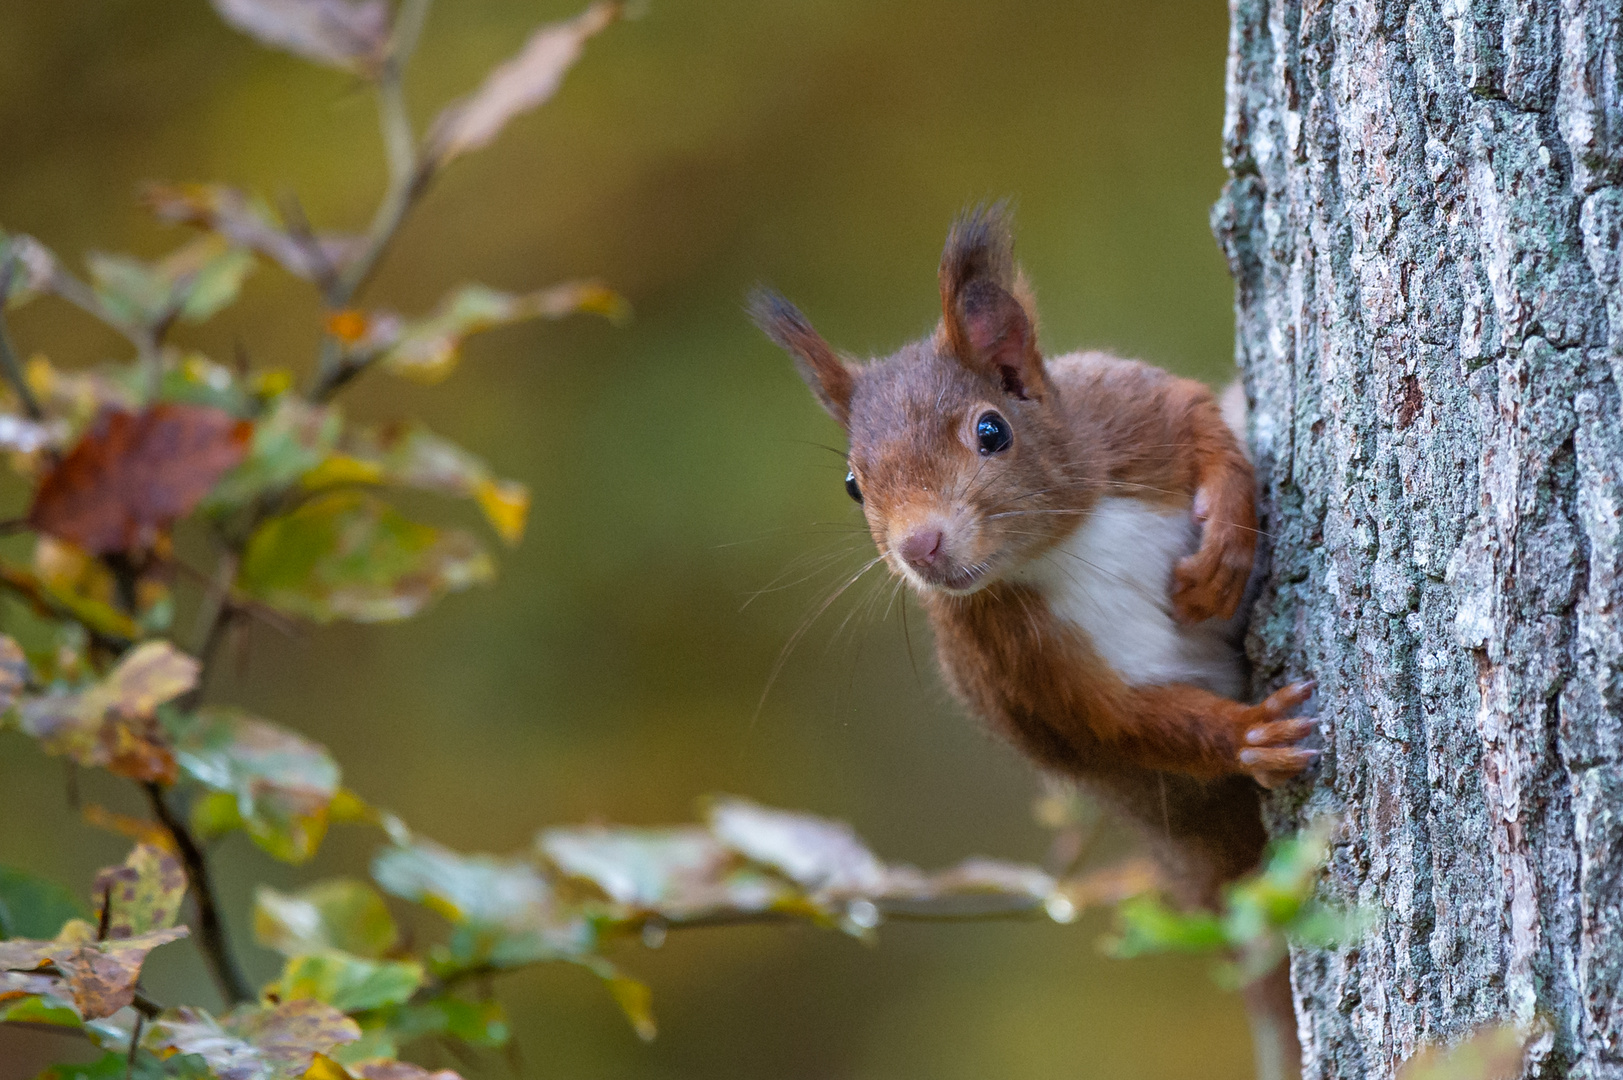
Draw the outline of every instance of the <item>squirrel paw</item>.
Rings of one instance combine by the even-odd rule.
[[[1208,525],[1209,534],[1199,550],[1179,561],[1174,568],[1172,595],[1173,613],[1183,623],[1194,623],[1215,617],[1228,618],[1236,612],[1243,596],[1255,557],[1255,538],[1235,529],[1214,529]]]
[[[1288,685],[1275,692],[1262,702],[1248,710],[1241,726],[1241,748],[1238,753],[1239,771],[1251,776],[1263,787],[1271,789],[1298,775],[1320,756],[1320,751],[1299,746],[1300,741],[1316,728],[1316,720],[1287,715],[1308,700],[1316,686],[1311,680]]]

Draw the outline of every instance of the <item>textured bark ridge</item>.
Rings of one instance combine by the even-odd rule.
[[[1417,1047],[1499,1019],[1531,1025],[1526,1077],[1623,1077],[1623,357],[1623,0],[1233,0],[1225,148],[1230,177],[1213,219],[1238,285],[1238,350],[1249,394],[1273,563],[1248,642],[1261,688],[1306,675],[1319,679],[1326,752],[1318,771],[1270,808],[1280,828],[1329,810],[1343,819],[1328,891],[1376,910],[1381,922],[1356,948],[1296,956],[1293,975],[1309,1077],[1387,1078]]]

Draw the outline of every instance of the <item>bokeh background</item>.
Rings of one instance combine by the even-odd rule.
[[[973,853],[1039,860],[1047,838],[1030,816],[1036,777],[949,703],[933,672],[922,619],[861,586],[808,628],[768,690],[769,675],[805,617],[866,555],[858,511],[844,495],[839,433],[740,310],[748,286],[769,280],[800,303],[830,340],[856,353],[883,353],[932,325],[938,246],[956,209],[987,196],[1017,199],[1021,256],[1038,287],[1049,351],[1086,344],[1142,357],[1217,383],[1231,370],[1231,286],[1205,220],[1218,189],[1226,10],[1214,0],[816,0],[652,0],[643,16],[596,39],[554,103],[513,123],[496,147],[456,163],[408,225],[367,299],[415,312],[466,279],[512,290],[597,274],[630,296],[638,314],[624,329],[590,319],[516,327],[476,338],[455,378],[431,389],[369,375],[346,406],[360,415],[410,415],[463,442],[536,493],[530,531],[494,587],[451,597],[426,618],[392,629],[331,628],[296,640],[257,630],[226,695],[330,745],[355,789],[459,849],[516,851],[545,823],[687,821],[704,792],[725,791],[851,820],[884,856],[933,867]],[[1200,959],[1109,960],[1095,946],[1106,924],[1094,916],[1076,925],[887,926],[874,949],[810,928],[695,931],[619,958],[654,985],[660,1039],[640,1044],[591,975],[563,964],[504,980],[526,1076],[588,1080],[847,1080],[1243,1077],[1250,1063],[1239,1002],[1215,989]],[[0,225],[35,234],[73,262],[95,249],[156,256],[184,239],[135,207],[136,186],[149,179],[230,181],[274,198],[295,191],[320,228],[360,228],[381,191],[384,171],[371,98],[357,82],[237,37],[199,0],[0,0]],[[18,736],[0,736],[0,860],[78,883],[121,855],[125,842],[82,826],[67,808],[61,771]],[[575,10],[559,0],[457,0],[436,6],[407,85],[420,122],[515,49],[535,23]],[[231,313],[178,339],[226,359],[239,342],[259,361],[308,367],[320,314],[309,288],[266,266]],[[257,976],[276,962],[247,943],[249,888],[363,871],[376,835],[340,829],[310,867],[280,867],[234,836],[219,852],[225,902]],[[71,368],[123,357],[118,340],[50,300],[12,319],[18,346]],[[157,998],[213,997],[198,963],[180,947],[156,954],[149,983]],[[43,1054],[82,1053],[71,1043],[0,1033],[0,1076],[28,1076]],[[429,1047],[424,1062],[510,1076],[512,1062],[445,1058]],[[122,790],[90,780],[86,798],[129,810]]]

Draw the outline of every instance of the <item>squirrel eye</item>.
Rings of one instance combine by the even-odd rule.
[[[863,497],[855,477],[853,471],[848,471],[845,481],[845,488],[850,497],[859,505],[863,503]]]
[[[1008,423],[1002,416],[995,412],[986,412],[977,422],[975,429],[979,452],[983,455],[997,454],[1007,450],[1012,444],[1012,432]]]

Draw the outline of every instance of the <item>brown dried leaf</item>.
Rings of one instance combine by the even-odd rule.
[[[104,412],[90,430],[42,481],[27,516],[30,526],[98,555],[149,548],[198,503],[222,474],[244,458],[253,426],[212,407],[163,403],[138,414],[117,410]]]
[[[313,62],[370,73],[378,68],[387,49],[389,30],[389,7],[382,0],[210,0],[222,20],[266,45],[277,47]]]
[[[128,652],[102,682],[76,692],[58,692],[22,701],[19,728],[41,741],[48,753],[65,755],[88,767],[106,767],[118,774],[137,780],[173,783],[177,767],[166,737],[153,718],[156,707],[193,688],[199,669],[197,662],[164,641],[148,642]]]
[[[459,154],[489,145],[512,117],[541,105],[555,94],[568,70],[578,58],[586,41],[620,17],[625,6],[617,0],[600,0],[572,19],[540,27],[515,57],[493,70],[474,93],[446,107],[433,122],[427,137],[426,156],[441,165]]]
[[[170,1010],[155,1020],[143,1045],[161,1055],[192,1054],[202,1057],[218,1080],[292,1080],[305,1074],[320,1055],[361,1037],[359,1026],[339,1011],[323,1003],[306,999],[274,1006],[244,1006],[217,1020],[202,1009],[184,1007]]]
[[[56,976],[57,987],[49,991],[53,996],[72,1001],[85,1020],[106,1017],[131,1004],[142,964],[152,949],[188,935],[185,927],[172,927],[117,941],[60,940],[51,942],[20,940],[0,942],[0,972],[40,974]]]

